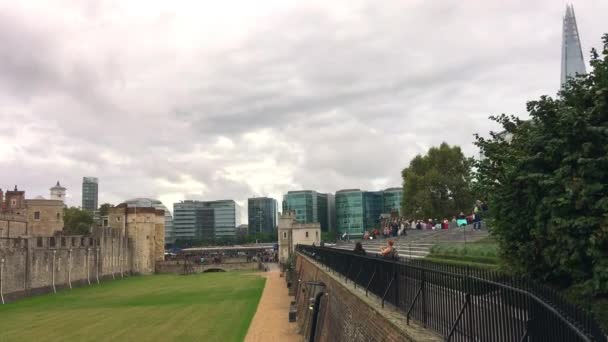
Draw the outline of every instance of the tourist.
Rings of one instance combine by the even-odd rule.
[[[444,218],[443,222],[442,223],[442,229],[447,230],[449,227],[449,222],[447,218]]]
[[[395,221],[393,221],[391,225],[392,236],[395,237],[398,235],[399,226],[397,222]]]
[[[460,213],[457,218],[457,224],[460,228],[460,226],[465,226],[467,225],[467,221],[466,217],[463,212],[460,212]]]
[[[365,231],[363,238],[364,240],[368,240],[370,237],[369,231]]]
[[[396,252],[394,246],[393,248],[394,244],[393,240],[389,240],[387,243],[387,247],[382,248],[382,246],[380,250],[382,252],[380,253],[382,257],[387,258],[395,258],[396,256]]]
[[[362,255],[366,255],[366,253],[362,246],[361,242],[357,242],[353,251],[355,254]]]

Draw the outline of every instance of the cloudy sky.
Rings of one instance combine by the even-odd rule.
[[[544,94],[554,95],[559,85],[561,22],[566,2],[553,0],[511,1],[402,0],[398,1],[321,0],[224,1],[83,1],[22,1],[0,0],[0,188],[18,186],[27,191],[28,197],[45,196],[57,179],[68,188],[68,204],[79,206],[82,176],[95,176],[100,178],[100,202],[118,203],[127,198],[144,196],[162,199],[168,207],[182,199],[234,199],[246,208],[246,198],[264,194],[279,199],[285,191],[306,188],[330,193],[343,188],[378,189],[400,185],[400,171],[414,156],[443,141],[462,146],[467,155],[476,155],[472,135],[498,129],[486,117],[504,112],[525,116],[524,102]],[[600,46],[600,35],[607,31],[608,0],[579,0],[574,3],[586,61],[592,46]]]

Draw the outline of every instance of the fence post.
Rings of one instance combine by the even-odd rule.
[[[90,247],[87,247],[86,252],[86,266],[85,264],[87,276],[87,282],[89,286],[90,284],[90,271],[89,266],[90,260]]]
[[[399,306],[399,279],[399,272],[400,270],[399,265],[395,264],[394,266],[396,269],[394,272],[395,292],[395,305],[397,308],[398,310]]]
[[[53,250],[52,270],[52,288],[54,293],[56,293],[55,280],[55,276],[56,258],[56,250]]]
[[[96,250],[96,259],[95,257],[96,265],[96,280],[99,285],[99,262],[100,264],[99,257],[100,253],[99,252],[99,247],[97,247]]]
[[[421,292],[422,297],[422,301],[423,321],[423,327],[426,328],[427,326],[427,318],[426,297],[426,274],[425,269],[422,269],[422,277],[421,286],[422,294]]]
[[[72,289],[71,278],[71,269],[72,261],[71,263],[72,255],[72,250],[71,247],[68,251],[68,263],[67,267],[68,285],[70,289]]]
[[[3,272],[5,260],[6,259],[2,258],[0,260],[0,299],[2,304],[6,304],[5,303],[3,295]]]

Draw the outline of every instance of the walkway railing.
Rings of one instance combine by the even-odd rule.
[[[347,251],[328,248],[298,245],[298,251],[314,259],[366,291],[381,298],[383,306],[387,301],[407,316],[407,325],[413,319],[444,336],[447,341],[593,341],[606,342],[607,338],[597,323],[590,315],[569,303],[553,290],[530,281],[504,276],[496,272],[428,262],[420,260],[396,261],[369,256],[363,256]]]

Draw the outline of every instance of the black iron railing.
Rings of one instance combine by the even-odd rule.
[[[298,251],[314,259],[366,291],[381,298],[383,306],[386,301],[406,315],[408,323],[412,319],[441,334],[449,341],[589,341],[607,342],[607,338],[596,321],[588,314],[566,301],[553,290],[530,281],[505,276],[496,272],[428,262],[422,260],[396,261],[370,256],[357,255],[349,251],[300,245]]]

